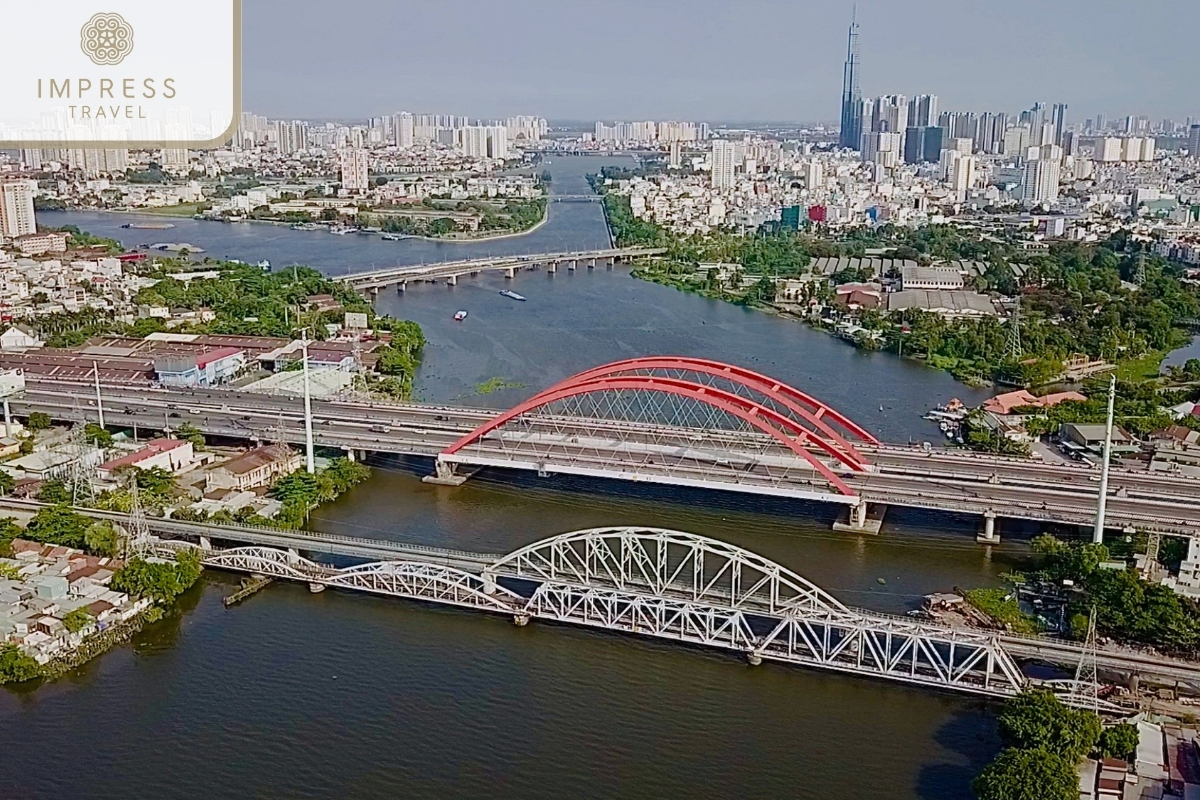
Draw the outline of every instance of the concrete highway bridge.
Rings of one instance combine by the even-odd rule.
[[[314,439],[319,446],[340,448],[353,455],[375,452],[427,457],[435,462],[431,482],[458,486],[480,467],[491,467],[738,492],[832,503],[845,508],[838,529],[876,533],[887,505],[979,515],[982,542],[999,543],[996,519],[1005,518],[1091,526],[1098,500],[1099,471],[1093,467],[882,443],[842,414],[800,391],[748,370],[701,359],[652,357],[619,362],[583,372],[547,389],[506,412],[438,405],[314,401]],[[102,389],[107,423],[159,431],[188,422],[208,434],[252,440],[277,439],[302,444],[305,440],[301,399],[224,389],[170,390],[112,386]],[[1161,473],[1113,469],[1107,515],[1110,528],[1184,536],[1200,535],[1200,479]],[[94,388],[86,384],[56,383],[27,375],[25,396],[11,401],[18,415],[39,409],[63,420],[96,420]]]
[[[1017,657],[1075,667],[1085,652],[1077,644],[1049,639],[1022,639],[907,617],[895,617],[849,607],[792,570],[747,550],[715,539],[670,530],[627,527],[597,528],[563,534],[529,544],[507,554],[482,554],[301,531],[177,521],[149,517],[135,546],[164,558],[184,548],[200,551],[204,566],[306,583],[315,592],[333,588],[392,596],[510,616],[519,626],[536,619],[651,637],[738,653],[754,665],[766,660],[1003,699],[1034,683],[1018,668]],[[1107,672],[1141,675],[1153,680],[1200,686],[1200,664],[1107,647],[1097,654],[1097,666]],[[1096,687],[1061,681],[1049,683],[1069,703],[1108,711],[1112,707],[1096,698]],[[80,508],[79,512],[136,530],[128,515]],[[30,514],[45,506],[31,501],[0,500],[2,511]],[[332,554],[364,561],[340,568],[313,559],[313,554]]]
[[[444,281],[452,285],[456,284],[459,277],[500,270],[512,279],[518,271],[542,269],[554,273],[561,267],[570,270],[601,267],[610,268],[616,263],[664,254],[666,250],[662,248],[633,247],[571,252],[481,258],[429,264],[402,266],[338,276],[333,279],[348,285],[361,292],[377,294],[379,290],[393,285],[403,292],[409,281],[437,282]]]

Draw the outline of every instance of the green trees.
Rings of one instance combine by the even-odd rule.
[[[1095,713],[1066,707],[1047,689],[1028,689],[1006,702],[999,716],[1000,733],[1006,749],[974,779],[973,787],[979,800],[1075,800],[1078,796],[1078,777],[1074,766],[1093,751],[1101,737],[1101,721]]]
[[[1101,752],[1104,756],[1125,759],[1129,758],[1137,748],[1139,737],[1137,726],[1127,723],[1120,723],[1103,731],[1100,737],[1099,747]]]
[[[93,616],[83,607],[72,610],[62,617],[62,621],[67,630],[72,633],[77,633],[92,624],[94,620]]]
[[[39,511],[30,521],[24,530],[0,530],[0,541],[6,536],[10,539],[18,537],[31,541],[79,549],[98,556],[111,557],[116,555],[119,544],[119,537],[113,525],[106,521],[93,521],[62,504]]]
[[[1200,651],[1200,608],[1195,601],[1182,598],[1167,587],[1143,581],[1134,570],[1101,569],[1099,565],[1110,557],[1104,545],[1060,541],[1046,534],[1035,538],[1032,543],[1035,552],[1043,558],[1036,576],[1057,582],[1066,579],[1072,580],[1082,593],[1074,596],[1070,608],[1070,614],[1085,619],[1092,606],[1096,609],[1097,630],[1102,634],[1123,641],[1144,643],[1173,654],[1191,656]]]
[[[34,679],[40,675],[40,667],[33,658],[21,652],[15,644],[6,644],[0,644],[0,684],[13,683],[18,683]]]
[[[152,562],[137,558],[132,559],[114,574],[110,584],[114,590],[124,592],[132,596],[149,598],[159,605],[168,605],[195,583],[201,573],[200,554],[189,550],[177,554],[176,563]]]
[[[37,499],[43,502],[58,504],[69,504],[72,499],[71,492],[63,481],[56,479],[50,479],[43,482],[37,494]]]
[[[51,419],[48,413],[38,411],[34,411],[29,414],[27,421],[27,427],[32,431],[38,431],[48,429],[51,425]]]
[[[370,476],[370,469],[364,465],[344,459],[334,459],[324,471],[314,475],[301,470],[278,479],[270,489],[271,496],[281,501],[282,507],[275,519],[276,524],[284,527],[297,528],[303,525],[311,508],[318,504],[331,501]]]
[[[175,431],[175,436],[180,439],[191,442],[193,446],[194,450],[200,451],[204,450],[206,443],[205,437],[201,431],[189,422],[183,422]]]
[[[1078,800],[1078,780],[1073,764],[1060,756],[1042,749],[1025,750],[1007,749],[982,771],[973,783],[973,788],[979,800]]]
[[[99,447],[107,449],[112,446],[113,437],[111,433],[94,422],[85,424],[85,437],[87,441],[92,442]]]
[[[1008,747],[1022,749],[1042,748],[1059,755],[1074,764],[1081,760],[1097,745],[1101,732],[1100,718],[1093,712],[1073,709],[1063,704],[1047,689],[1029,689],[1006,702],[999,716],[1000,737]]]

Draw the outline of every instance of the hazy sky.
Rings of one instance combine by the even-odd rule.
[[[554,119],[673,118],[720,121],[809,121],[837,119],[851,0],[287,0],[244,0],[244,108],[270,116],[355,119],[402,110],[496,117],[525,113]],[[859,0],[864,95],[935,93],[942,109],[1016,111],[1037,102],[1069,102],[1071,122],[1096,114],[1144,114],[1154,118],[1200,116],[1196,34],[1200,27],[1199,0]]]

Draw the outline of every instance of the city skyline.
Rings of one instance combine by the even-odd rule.
[[[471,3],[454,2],[402,10],[376,0],[352,0],[340,7],[343,20],[364,23],[340,28],[355,44],[329,40],[327,20],[317,14],[294,13],[281,17],[265,6],[248,2],[245,11],[245,107],[270,116],[331,119],[364,118],[403,108],[497,117],[530,112],[555,120],[691,118],[731,122],[780,121],[837,123],[851,3],[754,1],[733,7],[711,2],[634,4],[618,0],[601,9],[581,4],[565,7],[538,0],[514,0],[500,18],[471,13]],[[1140,10],[1133,25],[1124,12],[1070,0],[1047,9],[1026,0],[995,8],[929,0],[899,8],[873,1],[858,3],[861,54],[859,72],[862,95],[937,93],[944,109],[1016,111],[1037,100],[1068,103],[1076,120],[1099,113],[1181,118],[1194,113],[1183,60],[1188,30],[1200,23],[1200,7],[1174,0]]]

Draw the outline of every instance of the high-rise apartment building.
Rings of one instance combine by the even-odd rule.
[[[1062,145],[1064,135],[1066,132],[1066,120],[1068,105],[1064,103],[1053,104],[1050,123],[1053,125],[1054,135],[1053,144]]]
[[[1027,207],[1056,203],[1059,196],[1059,187],[1062,156],[1062,149],[1056,145],[1048,144],[1028,149],[1022,171],[1022,204]]]
[[[823,164],[815,158],[805,163],[804,169],[805,183],[805,187],[811,191],[818,189],[823,185],[824,177]]]
[[[859,47],[858,39],[859,31],[855,12],[848,31],[847,56],[844,67],[840,133],[839,143],[841,147],[856,150],[860,148],[863,128],[859,69],[858,65]]]
[[[342,188],[348,191],[367,191],[369,187],[369,161],[367,151],[357,148],[348,148],[341,153],[340,162],[341,182]]]
[[[1004,154],[1004,139],[1008,126],[1008,115],[1003,113],[996,113],[984,112],[979,116],[975,140],[975,148],[980,152],[988,154]]]
[[[404,149],[411,148],[415,141],[415,123],[414,116],[409,112],[401,112],[394,115],[392,128],[393,136],[393,144],[398,148]]]
[[[1188,148],[1191,158],[1200,160],[1200,124],[1192,124],[1190,128],[1188,143]]]
[[[711,166],[711,184],[713,188],[729,188],[734,186],[738,146],[736,142],[721,139],[717,139],[712,141]]]
[[[938,118],[938,96],[930,94],[915,96],[909,105],[907,125],[910,128],[922,128],[936,125]]]
[[[36,233],[34,198],[37,188],[37,181],[29,180],[0,181],[0,235],[10,238]]]

